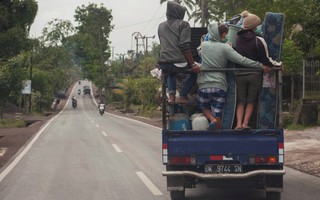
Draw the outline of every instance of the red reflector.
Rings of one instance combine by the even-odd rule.
[[[284,148],[284,144],[283,143],[279,143],[278,146],[279,149],[283,149]]]
[[[190,157],[170,157],[170,164],[190,164]]]
[[[277,161],[276,157],[272,156],[271,156],[269,157],[268,158],[268,164],[275,164]]]
[[[212,155],[211,157],[210,155],[210,160],[223,160],[223,156],[217,155]]]
[[[167,149],[167,144],[165,142],[163,145],[163,149]]]
[[[256,157],[255,160],[256,165],[257,164],[266,163],[265,159],[262,157]]]

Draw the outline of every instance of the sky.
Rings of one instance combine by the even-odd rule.
[[[30,37],[37,37],[41,36],[42,31],[49,21],[51,21],[55,18],[65,20],[70,20],[75,26],[74,17],[75,11],[78,6],[80,7],[83,5],[87,6],[90,3],[94,3],[100,6],[101,2],[105,8],[112,11],[113,19],[111,23],[115,26],[113,30],[110,34],[109,40],[111,41],[111,49],[113,49],[113,54],[116,58],[117,55],[127,53],[128,50],[136,50],[136,41],[133,37],[138,33],[148,38],[148,47],[154,42],[160,43],[157,34],[157,30],[159,23],[166,20],[165,14],[166,10],[166,3],[160,4],[160,0],[36,0],[38,3],[38,12],[34,22],[31,27],[30,33]],[[137,42],[140,43],[139,48],[142,48],[142,40]],[[155,38],[151,37],[155,36]]]

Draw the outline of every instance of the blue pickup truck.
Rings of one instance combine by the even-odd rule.
[[[281,71],[275,70],[266,77],[271,84],[262,85],[253,120],[255,124],[251,130],[235,131],[235,110],[236,94],[233,71],[238,70],[230,62],[225,70],[228,80],[228,90],[226,100],[226,105],[222,118],[222,129],[216,130],[207,130],[205,126],[206,118],[195,122],[194,113],[201,113],[197,108],[196,101],[183,105],[167,105],[167,98],[166,71],[162,76],[162,152],[162,161],[166,168],[162,173],[167,179],[167,188],[172,200],[184,199],[186,188],[195,188],[199,182],[204,183],[209,187],[218,188],[253,188],[265,190],[267,200],[280,200],[283,189],[284,163],[284,134],[281,115],[282,111],[282,86]],[[267,13],[263,27],[265,40],[273,45],[268,46],[269,53],[273,59],[279,61],[281,51],[282,35],[284,15],[276,13]],[[206,29],[200,28],[193,28],[191,49],[195,60],[199,59],[195,48],[199,46],[201,36],[206,33]],[[230,27],[228,32],[233,31]]]
[[[161,173],[167,178],[167,190],[170,191],[171,200],[181,199],[185,199],[185,192],[186,188],[195,188],[198,183],[206,183],[207,187],[222,188],[230,188],[241,187],[262,189],[266,191],[266,200],[280,200],[283,188],[284,162],[284,133],[281,127],[281,115],[276,115],[276,124],[275,128],[257,128],[245,131],[236,131],[232,128],[228,129],[212,130],[193,130],[192,123],[190,118],[192,105],[167,105],[167,99],[163,98],[163,107],[162,152],[162,160],[167,169]],[[166,86],[165,81],[162,81],[162,96],[166,97]],[[276,107],[281,110],[281,105]]]

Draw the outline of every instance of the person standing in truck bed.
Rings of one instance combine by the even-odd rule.
[[[187,98],[188,94],[196,82],[196,73],[200,72],[200,67],[194,60],[192,56],[190,47],[191,39],[191,29],[189,23],[183,20],[186,11],[185,7],[175,2],[169,1],[167,4],[167,9],[166,14],[167,20],[159,24],[158,30],[158,34],[160,42],[160,50],[158,60],[159,67],[166,73],[168,74],[167,80],[168,82],[168,89],[169,95],[168,104],[175,104],[176,86],[176,73],[191,68],[193,71],[185,82],[180,92],[180,96],[176,103],[182,104],[187,103],[188,99]]]
[[[265,66],[258,62],[244,57],[235,51],[230,45],[225,43],[226,41],[226,36],[228,33],[228,27],[224,24],[212,23],[208,25],[208,31],[209,37],[208,41],[202,43],[201,48],[201,56],[202,58],[201,71],[198,75],[197,79],[198,89],[199,87],[198,94],[199,107],[204,115],[206,116],[210,123],[208,128],[209,130],[218,129],[221,127],[221,121],[222,113],[224,105],[227,88],[227,83],[225,71],[222,69],[226,69],[228,60],[232,62],[237,63],[250,68],[262,69],[265,71],[269,71],[269,67]],[[214,69],[221,69],[221,71],[210,72],[204,70],[212,70]]]
[[[249,122],[254,110],[254,107],[258,97],[259,92],[262,82],[262,72],[256,71],[235,71],[237,88],[237,105],[236,112],[237,124],[235,128],[238,131],[251,129]],[[255,14],[247,13],[243,20],[242,29],[237,33],[236,46],[236,51],[243,56],[262,63],[270,67],[281,64],[274,61],[267,56],[268,52],[264,39],[257,36],[256,32],[257,28],[261,23],[261,19]],[[236,68],[241,68],[245,67],[241,65],[236,65]]]

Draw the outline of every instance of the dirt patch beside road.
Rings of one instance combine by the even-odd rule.
[[[309,174],[320,177],[320,153],[319,155],[320,149],[320,127],[316,127],[312,128],[309,128],[305,130],[301,131],[285,131],[285,162],[286,166],[290,167]]]

